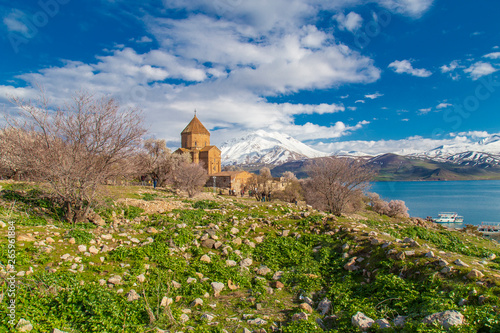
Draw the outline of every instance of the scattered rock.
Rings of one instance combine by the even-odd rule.
[[[308,318],[308,314],[307,314],[303,312],[299,312],[301,313],[297,313],[292,316],[292,319],[293,321],[306,320],[307,322]]]
[[[425,257],[430,258],[435,258],[435,256],[433,252],[434,251],[430,251],[426,253],[425,256]]]
[[[18,235],[16,239],[17,239],[18,242],[35,242],[36,240],[33,236],[27,235]]]
[[[216,241],[215,240],[208,238],[210,239],[206,239],[202,241],[201,245],[206,248],[212,249],[213,248]]]
[[[465,267],[469,267],[469,265],[464,262],[460,259],[458,259],[453,262],[453,263],[458,266]]]
[[[121,280],[122,280],[121,276],[116,275],[114,276],[113,276],[108,279],[108,283],[110,283],[114,285],[116,285],[121,284]]]
[[[145,282],[146,278],[144,275],[145,274],[141,274],[138,276],[137,277],[138,282],[142,283]]]
[[[86,245],[79,245],[78,247],[78,251],[82,253],[87,251],[87,249]]]
[[[140,297],[140,295],[133,289],[131,289],[126,295],[128,303],[139,299]]]
[[[274,284],[274,287],[278,289],[280,289],[284,288],[284,284],[282,282],[278,281],[277,280]]]
[[[214,296],[217,297],[219,296],[221,291],[225,288],[225,285],[223,283],[219,282],[212,282],[211,285],[214,291]]]
[[[267,266],[263,265],[259,267],[256,271],[257,274],[263,276],[264,276],[272,272]]]
[[[161,301],[160,305],[161,307],[165,307],[173,303],[173,299],[168,297],[164,296]]]
[[[211,261],[211,260],[209,256],[205,254],[206,255],[203,255],[200,259],[200,261],[208,263],[212,262]]]
[[[325,298],[318,304],[317,310],[320,314],[324,316],[330,309],[331,307],[331,301]]]
[[[355,265],[357,257],[353,257],[344,265],[344,269],[350,271],[354,271],[359,269],[359,267]]]
[[[247,320],[247,323],[251,325],[266,325],[267,323],[267,321],[263,319],[260,318],[257,318],[253,319]]]
[[[447,274],[452,272],[453,270],[453,268],[449,266],[444,267],[443,270],[442,268],[440,272],[443,274]]]
[[[301,303],[299,306],[299,308],[309,313],[312,313],[313,311],[312,306],[307,303]]]
[[[464,324],[464,316],[460,312],[453,310],[448,310],[443,312],[435,313],[424,318],[423,323],[429,324],[435,322],[439,323],[441,325],[446,329],[452,326],[456,326]]]
[[[395,318],[394,318],[393,322],[394,326],[399,327],[403,327],[406,322],[407,316],[400,316],[400,315]]]
[[[478,279],[484,277],[484,274],[480,271],[476,269],[473,269],[467,274],[467,278],[471,280]]]
[[[150,234],[157,234],[159,232],[156,228],[152,227],[150,227],[146,229],[146,232]]]
[[[439,259],[437,263],[438,265],[442,267],[450,265],[449,264],[446,260],[442,259]]]
[[[69,244],[75,244],[76,242],[75,238],[71,237],[68,241]]]
[[[196,298],[191,304],[192,307],[200,306],[203,305],[203,300],[200,298]]]
[[[386,319],[379,319],[375,321],[376,325],[377,323],[381,329],[391,328],[391,326],[390,322]]]
[[[363,313],[361,312],[357,312],[351,319],[352,325],[358,327],[362,330],[365,330],[369,328],[373,325],[375,321],[372,319],[368,317]]]
[[[237,262],[233,260],[226,260],[226,266],[231,267],[233,267],[237,265]]]
[[[91,254],[95,254],[94,255],[99,253],[99,249],[97,249],[93,244],[88,250]]]
[[[30,322],[23,318],[21,318],[18,322],[16,326],[16,329],[20,332],[28,332],[32,330],[33,330],[33,326]]]
[[[180,317],[180,319],[181,323],[185,323],[185,322],[189,321],[189,316],[187,314],[183,313]]]
[[[215,320],[215,316],[207,313],[208,314],[203,314],[200,318],[203,320],[205,320],[209,322],[211,322],[214,318]]]
[[[253,264],[253,260],[249,258],[245,258],[247,259],[243,259],[240,263],[240,266],[243,267],[247,267],[252,265]]]

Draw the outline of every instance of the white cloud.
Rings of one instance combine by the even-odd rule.
[[[436,106],[436,109],[442,109],[447,108],[451,106],[452,106],[452,104],[444,102],[440,103]]]
[[[95,57],[96,61],[89,63],[67,60],[62,65],[45,68],[38,72],[22,74],[17,78],[27,82],[29,87],[21,88],[0,85],[0,94],[7,93],[32,98],[37,90],[32,88],[36,82],[43,86],[55,103],[60,103],[77,91],[85,90],[114,96],[125,106],[138,106],[143,109],[152,133],[171,142],[179,142],[179,133],[192,116],[193,110],[197,108],[199,117],[208,128],[223,128],[213,132],[214,143],[222,141],[224,135],[239,134],[243,131],[262,128],[263,124],[288,129],[302,139],[338,138],[363,128],[368,122],[351,125],[340,122],[325,127],[315,124],[295,125],[294,116],[300,114],[324,114],[345,111],[342,104],[307,104],[269,103],[265,97],[293,93],[298,91],[336,87],[346,84],[364,84],[378,81],[381,72],[370,58],[336,41],[330,30],[320,30],[314,25],[321,11],[349,12],[349,8],[373,2],[396,13],[417,17],[429,8],[433,1],[425,0],[418,4],[411,0],[339,0],[328,2],[321,0],[256,0],[251,2],[195,0],[190,1],[164,0],[165,9],[185,9],[185,18],[174,20],[147,15],[141,16],[148,30],[136,43],[158,42],[159,48],[143,53],[120,45]],[[22,12],[14,10],[2,20],[10,31],[29,33],[28,27],[22,25]],[[345,17],[345,28],[355,30],[362,22],[358,14],[350,12]]]
[[[436,139],[426,138],[419,136],[413,136],[398,140],[356,141],[326,142],[319,142],[310,146],[320,151],[338,154],[344,152],[358,152],[373,156],[386,153],[393,153],[401,155],[420,153],[428,151],[437,147],[445,145],[450,146],[457,145],[461,147],[465,144],[474,144],[479,139],[489,136],[487,132],[474,131],[455,134],[450,134],[450,136],[442,139]],[[476,133],[476,138],[473,134]]]
[[[378,3],[383,6],[395,12],[415,17],[420,17],[424,12],[428,10],[433,3],[433,0],[379,0]]]
[[[315,124],[309,123],[309,122],[303,125],[295,125],[293,124],[281,126],[273,126],[269,129],[275,130],[286,133],[299,140],[314,140],[320,138],[326,139],[330,139],[339,138],[348,135],[354,131],[360,129],[366,125],[370,123],[366,120],[359,122],[353,126],[349,126],[344,123],[340,121],[336,122],[333,126],[323,126]]]
[[[500,59],[500,52],[493,52],[488,54],[487,54],[482,57],[484,57],[492,59]]]
[[[414,68],[409,60],[404,60],[400,61],[396,60],[388,65],[388,68],[392,68],[395,72],[400,74],[404,73],[419,77],[428,77],[433,74],[429,71],[425,69],[416,69]]]
[[[442,73],[446,73],[454,71],[459,65],[458,61],[457,60],[453,60],[449,65],[444,65],[440,67]]]
[[[468,75],[474,80],[476,80],[481,77],[487,75],[491,74],[497,71],[499,69],[494,68],[490,63],[486,63],[480,61],[473,64],[468,68],[463,71],[470,74]]]
[[[419,112],[419,114],[425,114],[429,113],[432,109],[433,108],[423,108],[418,110]]]
[[[3,18],[3,22],[4,24],[7,28],[9,32],[15,32],[20,33],[25,36],[29,38],[30,30],[28,27],[22,20],[27,18],[26,14],[20,10],[16,9],[12,9],[8,15]]]
[[[384,94],[379,94],[381,93],[377,92],[373,94],[369,94],[365,95],[365,98],[374,99],[384,96]]]
[[[365,101],[366,100],[356,100],[355,103],[363,103],[364,105]]]
[[[354,32],[359,29],[362,25],[363,19],[360,15],[354,12],[350,12],[349,14],[345,15],[342,13],[337,14],[333,18],[338,22],[338,26],[340,30],[347,30],[351,32]]]
[[[153,41],[150,37],[146,36],[142,36],[138,41],[137,39],[137,43],[149,43]]]

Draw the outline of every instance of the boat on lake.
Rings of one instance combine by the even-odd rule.
[[[463,216],[459,216],[456,212],[441,212],[443,213],[439,213],[437,218],[433,218],[432,221],[436,223],[463,223],[464,220]]]
[[[500,236],[500,222],[481,222],[481,225],[478,226],[478,231],[482,233],[484,237],[493,237]]]

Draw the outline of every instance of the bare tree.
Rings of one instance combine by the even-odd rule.
[[[123,176],[132,171],[126,167],[129,159],[136,154],[138,145],[145,130],[142,125],[142,117],[137,109],[122,110],[114,99],[106,97],[99,98],[87,93],[81,93],[74,96],[72,100],[65,105],[53,108],[43,94],[38,101],[27,101],[13,96],[12,101],[18,108],[20,117],[8,120],[8,124],[2,133],[8,133],[3,144],[13,147],[13,154],[10,158],[22,171],[27,173],[36,180],[47,181],[51,186],[66,215],[67,220],[74,223],[85,220],[91,205],[95,202],[98,186],[108,180]]]
[[[193,163],[189,163],[183,162],[179,167],[175,168],[174,175],[174,187],[178,189],[183,190],[187,192],[189,197],[193,197],[196,193],[200,192],[203,187],[206,183],[208,179],[208,175],[206,169],[202,166],[198,164]]]
[[[337,157],[328,157],[314,160],[307,167],[307,171],[310,177],[304,184],[305,198],[308,203],[319,209],[326,210],[338,216],[345,210],[350,200],[356,199],[359,194],[359,191],[368,188],[369,182],[373,176],[373,172],[367,167],[363,161],[356,159]]]
[[[281,191],[275,194],[275,196],[285,201],[290,202],[295,202],[303,199],[303,191],[302,186],[300,182],[296,177],[294,173],[289,171],[283,173],[282,177],[284,184],[284,189]]]
[[[191,163],[190,154],[173,154],[166,145],[166,141],[161,139],[146,139],[143,145],[144,150],[138,157],[141,167],[143,176],[146,175],[158,181],[157,186],[164,186],[173,183],[175,169],[179,167],[183,163]]]
[[[272,177],[270,169],[268,167],[264,167],[259,170],[259,175],[255,175],[250,179],[249,184],[250,188],[253,190],[254,196],[259,202],[262,198],[262,193],[267,193],[271,190],[273,177]]]

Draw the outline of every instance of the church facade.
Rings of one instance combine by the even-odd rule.
[[[210,144],[210,133],[204,126],[195,114],[194,117],[181,133],[181,148],[177,149],[174,153],[190,153],[193,163],[201,164],[207,171],[209,175],[215,174],[221,172],[221,151],[215,146]]]

